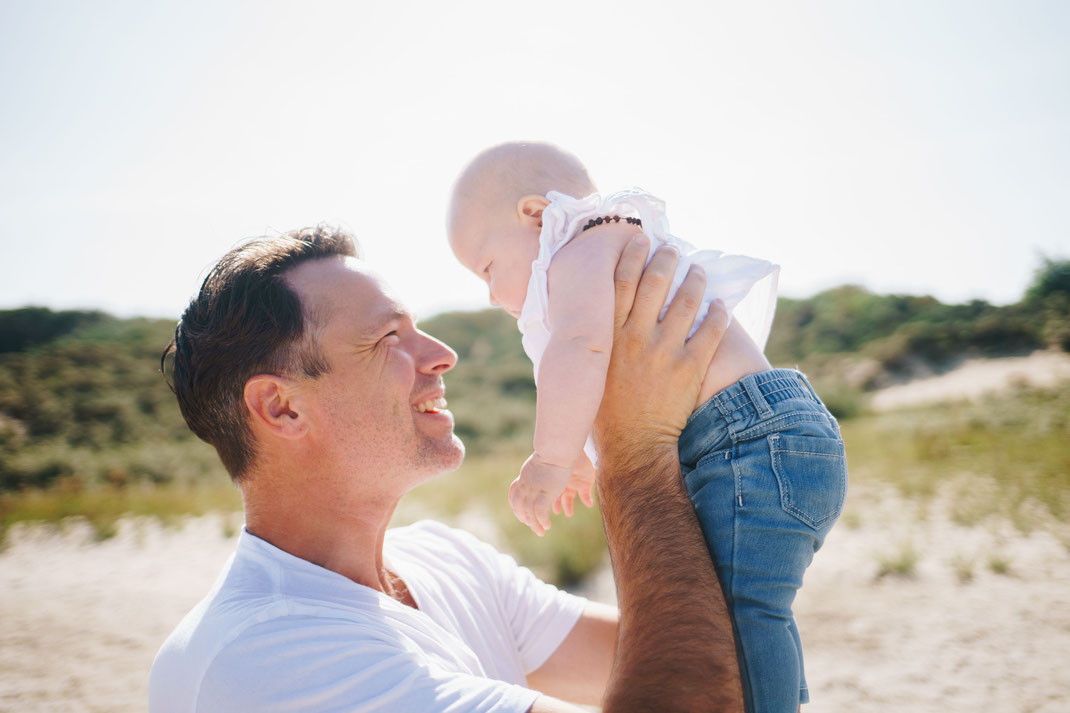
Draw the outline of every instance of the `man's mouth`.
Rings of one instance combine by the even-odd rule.
[[[440,397],[439,398],[433,399],[423,402],[414,405],[415,410],[421,413],[438,413],[447,406],[446,398]]]

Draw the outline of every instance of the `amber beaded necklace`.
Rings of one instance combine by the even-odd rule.
[[[583,227],[581,232],[598,225],[602,225],[603,223],[618,222],[622,219],[620,215],[609,216],[594,218],[590,219],[588,223]],[[639,218],[625,217],[624,219],[627,223],[642,227],[642,223]]]

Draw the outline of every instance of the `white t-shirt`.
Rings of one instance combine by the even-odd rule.
[[[529,570],[465,532],[428,521],[388,531],[384,546],[384,560],[403,578],[420,610],[415,610],[329,570],[293,556],[243,530],[234,553],[209,595],[185,617],[158,653],[152,669],[149,690],[149,713],[268,711],[524,712],[540,694],[525,687],[526,675],[541,666],[567,636],[582,612],[586,601],[539,581]]]
[[[718,298],[723,301],[730,317],[740,324],[759,348],[764,349],[775,313],[779,266],[765,260],[708,249],[700,250],[670,233],[664,202],[635,188],[604,196],[595,193],[580,200],[554,190],[545,195],[550,203],[543,209],[538,255],[533,264],[525,299],[518,322],[524,349],[533,363],[537,382],[541,358],[548,345],[552,328],[549,322],[548,269],[556,252],[581,232],[590,219],[611,216],[641,219],[643,232],[651,238],[648,261],[660,245],[669,244],[678,248],[680,256],[662,316],[693,263],[703,266],[706,277],[705,293],[691,332],[702,322],[711,303]],[[584,450],[593,463],[598,463],[593,443],[589,437]]]

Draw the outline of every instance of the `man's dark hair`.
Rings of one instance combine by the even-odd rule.
[[[243,480],[256,455],[256,444],[248,423],[243,390],[248,379],[258,374],[317,377],[330,369],[320,352],[313,333],[314,319],[284,278],[286,272],[305,261],[336,256],[358,256],[358,248],[352,236],[342,230],[323,225],[289,232],[279,236],[252,239],[230,251],[213,267],[177,325],[173,339],[160,358],[163,370],[168,357],[173,354],[172,387],[187,425],[200,438],[213,446],[235,483]]]

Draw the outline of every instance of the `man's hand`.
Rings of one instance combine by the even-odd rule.
[[[601,454],[608,444],[614,444],[613,452],[620,453],[629,443],[648,447],[653,443],[676,447],[676,442],[697,400],[703,378],[727,326],[727,313],[719,301],[712,305],[704,322],[691,338],[687,337],[701,303],[705,282],[703,271],[694,266],[677,292],[663,320],[657,320],[670,288],[678,257],[675,249],[663,248],[657,251],[644,271],[643,267],[649,244],[645,236],[637,235],[622,254],[615,276],[616,290],[613,349],[602,403],[595,424],[594,435]]]

